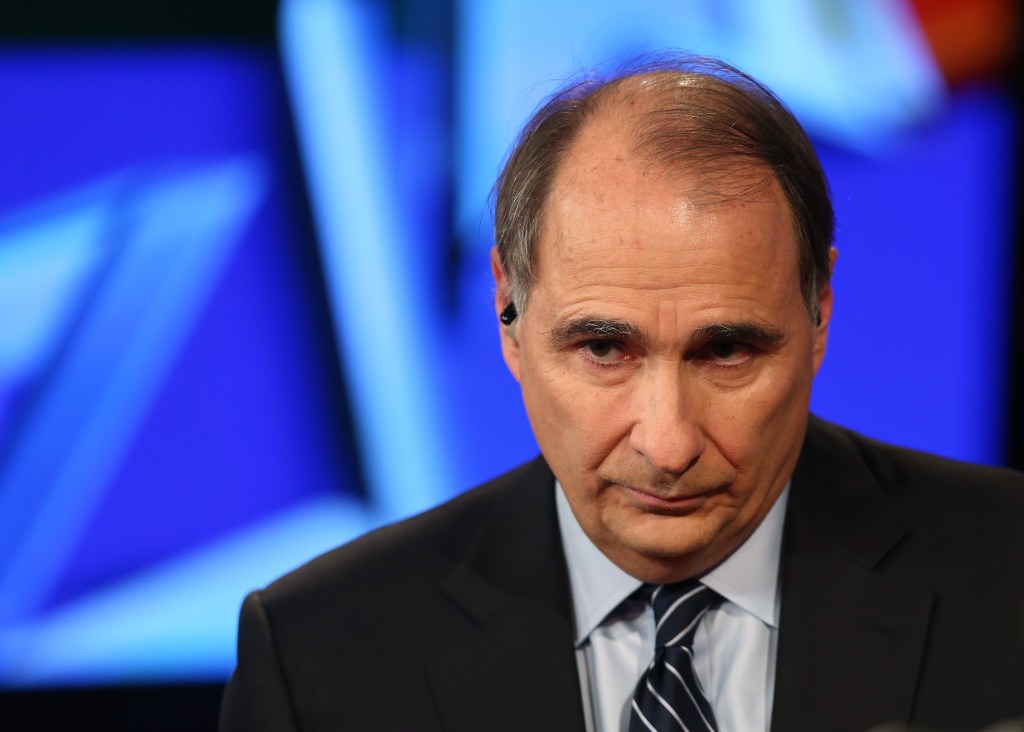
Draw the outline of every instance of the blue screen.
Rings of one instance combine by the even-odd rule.
[[[17,687],[224,679],[233,666],[236,616],[243,595],[335,544],[439,502],[536,454],[516,384],[502,364],[489,270],[489,190],[518,128],[546,94],[584,68],[609,68],[639,53],[669,46],[726,57],[774,87],[811,132],[831,181],[838,221],[834,316],[826,361],[814,387],[813,409],[821,415],[882,439],[982,463],[1000,462],[1005,400],[1013,172],[1018,119],[1006,91],[993,83],[947,90],[913,19],[888,2],[857,3],[844,18],[822,18],[810,3],[694,2],[684,15],[668,0],[623,10],[617,3],[454,2],[453,33],[440,39],[400,31],[379,4],[344,0],[285,0],[277,47],[226,43],[0,48],[0,467],[0,686]]]

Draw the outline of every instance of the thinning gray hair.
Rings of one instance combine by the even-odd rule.
[[[522,314],[536,279],[536,246],[548,198],[559,167],[587,121],[606,110],[623,114],[628,101],[640,101],[634,106],[633,151],[639,160],[674,170],[690,170],[705,180],[708,195],[742,197],[758,186],[726,190],[719,185],[727,179],[735,181],[737,173],[750,173],[749,181],[776,179],[785,195],[798,239],[800,288],[812,321],[818,318],[820,288],[829,282],[834,219],[827,181],[813,147],[796,118],[767,87],[732,66],[716,59],[674,54],[636,61],[608,77],[583,79],[567,85],[545,101],[526,124],[501,171],[495,189],[495,244],[508,284],[508,296]]]

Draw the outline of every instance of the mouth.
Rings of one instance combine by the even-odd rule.
[[[690,513],[702,507],[710,497],[723,489],[716,488],[674,495],[660,492],[654,489],[637,487],[626,484],[618,484],[631,501],[650,512],[675,515]]]

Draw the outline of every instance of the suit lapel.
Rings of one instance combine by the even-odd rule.
[[[570,592],[557,524],[553,494],[554,478],[546,464],[539,460],[529,465],[507,490],[479,531],[475,543],[445,585],[445,592],[475,622],[477,630],[462,643],[442,650],[427,660],[427,669],[444,728],[452,732],[476,732],[480,730],[584,730],[582,703],[574,652]]]
[[[885,496],[878,481],[844,432],[813,419],[792,484],[780,565],[782,600],[772,729],[777,732],[863,730],[881,722],[909,720],[917,683],[933,600],[931,593],[909,588],[879,574],[875,569],[910,530],[903,518]]]

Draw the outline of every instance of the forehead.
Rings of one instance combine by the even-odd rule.
[[[794,296],[799,298],[798,249],[790,209],[778,183],[764,165],[741,168],[738,163],[713,171],[670,169],[637,159],[625,123],[610,117],[586,125],[557,171],[543,217],[537,252],[537,287],[565,305],[622,301],[627,305],[642,293],[699,304],[704,309],[714,308],[717,297],[723,306],[744,300],[764,311],[785,305]]]
[[[722,205],[772,199],[780,192],[777,180],[767,165],[732,153],[709,154],[699,135],[691,136],[682,124],[677,135],[671,136],[661,132],[657,139],[673,150],[653,150],[651,139],[641,144],[638,140],[646,137],[646,111],[629,106],[636,100],[630,97],[610,109],[602,109],[582,127],[555,173],[545,214],[561,199],[575,198],[577,203],[608,204],[625,204],[630,197],[638,204],[654,195],[685,201],[694,207],[709,209]],[[783,194],[776,199],[787,214],[791,212]],[[659,157],[674,160],[671,164],[658,161]]]

